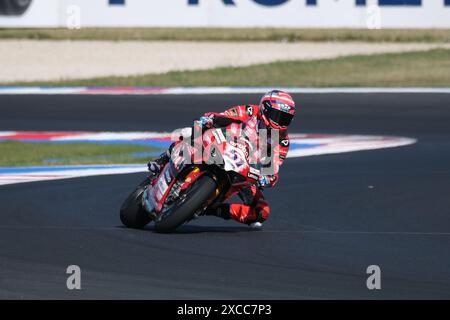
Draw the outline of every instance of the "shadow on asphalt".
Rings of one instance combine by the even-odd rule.
[[[210,233],[230,233],[257,232],[262,230],[257,229],[253,229],[249,227],[243,226],[208,226],[186,225],[182,225],[170,234],[187,234]],[[135,229],[135,231],[146,232],[150,232],[157,233],[155,229],[154,225],[144,227],[143,229]],[[133,230],[122,226],[117,226],[117,228],[122,229],[126,229]]]

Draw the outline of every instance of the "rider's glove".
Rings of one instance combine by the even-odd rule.
[[[264,175],[260,177],[258,182],[258,186],[260,187],[264,187],[270,184],[271,182],[269,177]]]
[[[161,169],[160,165],[155,161],[151,161],[147,164],[149,172],[156,176],[157,175],[160,173]]]
[[[212,127],[213,123],[213,119],[211,117],[205,116],[201,116],[199,119],[199,121],[202,127],[208,127],[208,128]]]

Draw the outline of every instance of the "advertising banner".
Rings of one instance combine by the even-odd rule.
[[[0,0],[0,27],[67,27],[71,28],[86,27],[291,27],[314,28],[367,28],[371,29],[386,28],[450,28],[450,0],[434,0],[430,1],[418,0],[149,0]]]

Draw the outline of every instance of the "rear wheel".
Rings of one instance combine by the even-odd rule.
[[[142,206],[142,198],[144,191],[151,181],[147,178],[130,194],[124,202],[120,210],[120,218],[122,222],[126,227],[140,229],[147,225],[151,221],[151,217],[147,212]]]
[[[196,212],[204,208],[207,202],[215,192],[216,188],[216,184],[215,180],[208,176],[204,175],[194,182],[190,188],[183,194],[170,206],[162,211],[160,220],[155,221],[155,228],[157,232],[167,233],[173,231],[182,224],[192,218]]]
[[[0,0],[0,12],[1,14],[12,15],[20,15],[24,13],[28,8],[33,0]]]

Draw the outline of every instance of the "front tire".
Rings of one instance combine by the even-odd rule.
[[[163,217],[159,221],[155,221],[155,231],[162,233],[168,233],[173,231],[185,222],[191,219],[194,214],[200,209],[201,209],[214,193],[216,189],[216,184],[215,180],[208,176],[204,175],[194,182],[191,188],[186,196],[186,200],[179,204],[174,205],[168,215]]]
[[[130,228],[141,229],[144,227],[152,220],[150,216],[147,212],[142,206],[142,198],[144,191],[151,181],[147,178],[129,195],[122,205],[120,212],[120,218],[122,222],[126,227]]]

